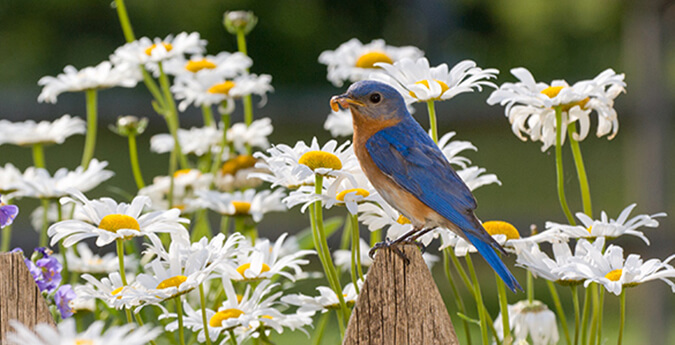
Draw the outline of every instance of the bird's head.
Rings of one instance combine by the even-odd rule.
[[[333,110],[337,111],[339,106],[345,109],[350,109],[354,115],[358,115],[370,120],[388,120],[403,119],[408,113],[404,100],[398,91],[385,83],[369,80],[357,82],[351,85],[345,94],[332,97],[330,103]]]

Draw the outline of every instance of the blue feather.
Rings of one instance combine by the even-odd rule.
[[[504,264],[491,245],[470,233],[465,232],[465,235],[483,257],[513,292],[516,292],[516,289],[522,290],[522,287]]]

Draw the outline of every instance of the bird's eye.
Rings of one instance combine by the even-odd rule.
[[[380,102],[382,97],[381,96],[379,93],[374,93],[370,95],[370,101],[375,104]]]

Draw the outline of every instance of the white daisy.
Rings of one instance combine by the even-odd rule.
[[[290,208],[302,204],[301,212],[304,212],[309,206],[317,201],[321,201],[323,206],[328,209],[336,205],[346,206],[348,212],[354,215],[358,213],[358,204],[365,202],[378,202],[382,199],[377,197],[377,192],[363,173],[359,171],[355,174],[345,174],[322,186],[322,194],[317,194],[314,186],[301,186],[297,189],[292,191],[283,201]]]
[[[126,44],[116,49],[109,59],[115,64],[128,64],[136,66],[160,62],[179,56],[186,54],[200,54],[205,50],[206,41],[201,39],[198,32],[189,33],[183,32],[175,36],[169,34],[165,39],[157,38],[151,39],[144,37],[132,42]]]
[[[244,123],[237,123],[232,125],[227,131],[227,140],[233,144],[236,151],[242,153],[246,152],[246,146],[255,147],[266,149],[269,147],[269,142],[267,138],[273,131],[273,127],[269,118],[262,118],[254,121],[248,126]]]
[[[68,264],[69,270],[73,272],[97,274],[106,273],[111,273],[119,269],[119,263],[117,255],[115,253],[109,252],[102,256],[98,254],[94,254],[86,243],[78,243],[76,247],[77,249],[77,255],[72,248],[68,248],[65,254]],[[137,262],[136,258],[133,256],[124,256],[125,268],[132,268],[136,266]]]
[[[577,213],[576,215],[583,225],[575,226],[560,224],[553,222],[547,222],[545,226],[548,231],[559,231],[571,238],[585,238],[592,239],[600,237],[605,237],[613,239],[623,235],[630,235],[638,237],[649,245],[649,241],[642,231],[637,231],[638,228],[643,227],[655,228],[659,226],[659,222],[653,218],[664,217],[668,214],[663,212],[650,215],[644,214],[638,215],[630,219],[627,218],[636,205],[635,203],[628,206],[622,211],[617,219],[609,219],[605,211],[601,211],[601,218],[598,220],[594,220],[581,212]]]
[[[340,267],[344,270],[350,269],[351,265],[351,250],[344,250],[340,249],[333,252],[334,261],[335,265]],[[360,250],[361,255],[360,260],[361,264],[365,267],[370,267],[373,263],[373,259],[369,255],[370,246],[365,240],[361,239],[359,240]],[[422,254],[425,262],[430,269],[432,268],[435,263],[439,261],[438,257],[427,252]]]
[[[607,139],[612,139],[618,131],[618,121],[616,112],[613,107],[614,99],[625,90],[624,74],[617,74],[611,69],[605,70],[592,80],[586,80],[578,82],[571,86],[565,80],[554,80],[550,85],[543,83],[537,83],[531,73],[526,68],[515,68],[510,72],[521,81],[514,83],[504,83],[488,97],[487,103],[491,105],[497,104],[506,105],[505,114],[509,119],[514,134],[523,141],[528,140],[523,134],[529,135],[532,141],[543,141],[542,151],[555,144],[556,128],[555,107],[562,107],[562,142],[566,137],[566,128],[571,124],[579,122],[578,132],[573,133],[573,138],[578,141],[584,140],[590,129],[590,112],[595,111],[598,115],[598,128],[596,133],[598,137],[610,134]]]
[[[53,345],[76,344],[115,345],[117,344],[134,345],[141,345],[155,339],[161,332],[161,328],[140,327],[130,324],[119,326],[112,326],[103,332],[105,325],[104,321],[96,321],[92,324],[83,332],[77,332],[74,319],[66,319],[58,324],[56,330],[52,325],[46,324],[40,324],[34,327],[34,331],[16,321],[9,321],[15,332],[9,332],[7,337],[9,344],[18,345]]]
[[[182,214],[196,212],[195,203],[196,196],[195,192],[199,190],[208,190],[213,179],[211,174],[204,174],[196,169],[182,169],[174,172],[173,183],[173,207],[180,209]],[[137,195],[142,195],[150,197],[153,210],[165,210],[169,209],[168,196],[171,188],[172,178],[168,176],[157,176],[153,179],[153,183],[139,190]]]
[[[69,115],[64,115],[53,122],[46,121],[42,121],[38,123],[32,120],[13,123],[6,120],[0,120],[0,145],[5,144],[11,144],[21,146],[29,146],[35,144],[54,144],[52,143],[62,144],[66,138],[76,134],[83,134],[87,131],[85,121],[77,117],[72,117]]]
[[[550,232],[544,232],[527,237],[522,237],[517,229],[510,223],[503,221],[487,221],[482,223],[487,233],[491,235],[495,241],[499,244],[508,252],[515,252],[515,244],[520,242],[533,243],[538,243],[547,242],[551,243],[560,242],[561,238],[558,234]],[[469,242],[450,231],[443,231],[441,234],[442,242],[441,249],[448,247],[453,247],[457,256],[464,256],[470,253],[476,253],[477,249]],[[562,238],[566,241],[568,239]]]
[[[529,344],[527,341],[529,335],[533,345],[553,345],[558,343],[559,337],[555,313],[549,310],[547,306],[538,300],[534,300],[531,302],[524,300],[512,305],[508,305],[508,311],[509,325],[514,336],[513,344]],[[499,339],[503,339],[504,334],[502,318],[504,316],[500,313],[498,317],[494,320],[494,327]]]
[[[323,313],[333,309],[340,309],[340,304],[339,299],[335,292],[331,288],[324,286],[320,286],[315,289],[319,292],[319,295],[315,297],[308,296],[301,294],[293,294],[282,297],[282,302],[292,305],[298,306],[298,312],[309,313],[313,314],[320,310]],[[349,283],[342,291],[343,297],[347,306],[351,307],[355,304],[358,297],[356,290],[353,283]],[[360,289],[363,283],[360,279],[357,283]]]
[[[80,277],[86,281],[88,284],[76,287],[75,291],[78,297],[91,300],[98,299],[102,301],[111,308],[120,309],[124,308],[129,309],[139,306],[143,302],[143,298],[145,289],[137,283],[133,282],[134,276],[127,274],[126,277],[130,285],[124,285],[119,272],[111,272],[108,276],[104,277],[99,280],[90,274],[84,274]]]
[[[68,197],[61,198],[60,202],[64,204],[71,203],[82,203],[82,208],[73,220],[65,220],[52,225],[48,230],[52,246],[63,239],[64,246],[68,247],[86,238],[96,237],[96,245],[102,247],[117,239],[125,239],[131,237],[154,235],[156,233],[163,233],[186,232],[184,224],[190,223],[188,219],[180,218],[180,211],[176,209],[152,212],[141,215],[143,208],[150,205],[149,197],[141,196],[135,197],[130,204],[116,202],[109,198],[103,198],[96,200],[90,200],[81,192],[72,190],[71,194],[75,199]]]
[[[275,211],[283,211],[287,209],[281,201],[284,196],[283,190],[279,189],[274,191],[268,190],[258,191],[251,189],[243,191],[236,191],[232,193],[223,193],[215,191],[205,190],[197,190],[196,195],[200,198],[194,201],[195,207],[205,207],[223,215],[234,216],[251,216],[254,222],[260,222],[264,214]]]
[[[274,90],[271,85],[272,77],[266,74],[259,75],[253,74],[247,74],[241,75],[228,79],[214,72],[208,72],[210,73],[198,74],[191,78],[177,78],[170,90],[175,94],[177,100],[181,100],[178,106],[180,111],[185,111],[190,104],[198,107],[207,106],[218,105],[227,100],[225,113],[230,113],[234,108],[234,104],[231,100],[254,94],[261,97],[260,107],[266,103],[266,94]]]
[[[49,76],[42,77],[37,84],[44,87],[38,97],[38,102],[56,103],[59,95],[65,92],[77,92],[95,89],[102,89],[120,86],[128,88],[135,87],[142,78],[141,72],[135,65],[123,64],[114,65],[108,61],[104,61],[96,66],[84,68],[78,71],[75,67],[69,65],[64,68],[64,73],[60,74],[55,77]]]
[[[353,121],[352,116],[350,110],[346,109],[341,109],[337,111],[332,111],[327,117],[325,122],[323,126],[325,130],[329,131],[333,137],[347,136],[351,136],[353,133]]]
[[[198,156],[203,156],[204,154],[211,153],[213,149],[219,146],[223,138],[222,131],[214,127],[208,126],[199,128],[195,127],[188,129],[179,128],[177,132],[178,139],[181,146],[181,151],[186,154],[194,154]],[[167,153],[172,151],[175,147],[172,135],[167,133],[153,135],[150,140],[150,150],[157,153]]]
[[[49,203],[46,220],[47,219],[48,224],[52,224],[59,221],[70,219],[70,214],[75,215],[74,208],[81,208],[81,205],[75,204],[61,205],[61,210],[60,215],[56,203]],[[45,215],[43,206],[38,206],[31,212],[30,217],[31,224],[36,231],[38,231],[42,228]]]
[[[373,71],[377,68],[376,63],[393,63],[404,58],[418,58],[423,56],[423,52],[419,49],[412,46],[396,47],[386,45],[384,40],[380,39],[373,40],[369,43],[364,45],[358,39],[354,38],[342,44],[334,51],[327,50],[321,53],[318,59],[320,63],[327,65],[328,72],[327,79],[337,87],[341,87],[345,81],[355,82],[366,78]]]
[[[234,190],[241,190],[255,188],[261,185],[263,181],[258,178],[252,176],[252,174],[266,172],[266,169],[256,168],[255,166],[258,160],[252,156],[247,154],[243,154],[228,159],[223,163],[222,168],[218,170],[215,181],[215,184],[218,189],[222,191],[230,192]]]
[[[86,171],[82,166],[77,167],[74,171],[69,171],[65,168],[59,168],[52,177],[46,169],[31,167],[27,168],[22,177],[23,185],[20,192],[22,197],[41,198],[49,198],[53,199],[68,195],[70,190],[76,190],[82,192],[88,192],[113,176],[114,172],[105,169],[108,165],[107,161],[100,162],[96,159],[92,159]]]
[[[20,197],[20,193],[17,193],[18,191],[22,186],[22,173],[14,165],[10,163],[6,163],[4,166],[0,166],[0,192],[6,199],[10,199],[14,198],[16,194]]]
[[[164,63],[164,70],[167,74],[176,76],[178,78],[186,78],[193,77],[195,74],[213,72],[226,78],[231,78],[237,75],[245,73],[247,69],[251,67],[253,63],[251,58],[240,52],[231,53],[227,52],[221,52],[216,55],[203,55],[199,54],[193,55],[188,59],[181,55],[169,60]]]
[[[517,255],[516,264],[527,269],[534,275],[557,283],[563,285],[575,285],[580,284],[584,281],[584,277],[577,273],[574,267],[569,266],[569,263],[584,257],[587,253],[587,248],[581,243],[588,243],[588,241],[582,239],[577,242],[574,255],[566,242],[552,242],[552,248],[554,259],[551,259],[546,253],[542,252],[536,243],[525,241],[518,241],[513,243],[514,248]],[[591,245],[600,251],[604,246],[604,238],[599,238]]]
[[[476,90],[480,91],[485,86],[496,87],[496,85],[488,80],[495,78],[499,71],[495,69],[482,69],[476,66],[475,62],[468,60],[461,61],[451,69],[444,63],[431,69],[427,58],[422,57],[415,59],[406,58],[393,63],[379,63],[375,65],[381,67],[385,73],[378,72],[371,74],[371,78],[385,82],[397,89],[405,99],[406,103],[449,100],[459,94]]]

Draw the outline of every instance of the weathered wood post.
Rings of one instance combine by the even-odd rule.
[[[8,332],[13,330],[9,323],[10,320],[16,320],[31,328],[40,323],[44,323],[55,324],[47,305],[25,264],[21,253],[0,253],[0,344],[6,344],[6,336]]]
[[[422,257],[420,250],[415,245],[404,245],[399,247],[409,259],[410,263],[406,265],[403,259],[389,248],[379,250],[369,271],[348,324],[343,345],[378,345],[382,344],[401,345],[427,344],[452,345],[459,344],[449,315],[433,278]]]

